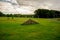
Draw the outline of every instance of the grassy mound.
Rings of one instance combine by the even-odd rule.
[[[29,25],[33,24],[37,24],[39,23],[31,19],[29,19],[22,24],[23,25]]]

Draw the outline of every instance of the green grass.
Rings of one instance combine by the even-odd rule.
[[[33,20],[39,23],[40,24],[34,24],[36,25],[32,24],[34,25],[20,25],[23,23],[30,18],[16,18],[13,19],[5,17],[0,17],[0,40],[60,40],[60,21],[57,20],[57,17],[56,19],[54,18],[55,19],[42,18],[31,18]]]

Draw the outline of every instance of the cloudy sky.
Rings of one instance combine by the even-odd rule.
[[[60,10],[60,0],[17,0],[17,2],[21,5],[30,6],[34,7],[39,8],[49,9]]]
[[[51,11],[51,9],[55,10],[59,10],[60,12],[60,0],[0,0],[1,1],[10,3],[14,6],[15,6],[17,11],[24,14],[33,14],[34,10],[41,8],[42,10],[42,8],[45,9],[50,9]],[[19,7],[16,6],[19,5]]]

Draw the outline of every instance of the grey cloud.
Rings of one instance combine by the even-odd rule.
[[[0,1],[7,2],[12,2],[9,0],[0,0]]]
[[[10,1],[9,0],[0,0],[0,1],[9,2],[12,3],[13,5],[18,5],[19,4],[20,6],[32,6],[32,7],[36,7],[36,8],[48,8],[48,9],[60,10],[60,0],[16,0],[14,1],[14,0],[13,1],[12,0]],[[16,1],[18,1],[16,2]],[[17,3],[17,2],[19,2]]]
[[[47,7],[46,8],[48,7],[49,9],[60,10],[60,0],[17,0],[17,1],[20,5],[29,6],[33,6],[37,8]]]
[[[17,1],[15,0],[0,0],[0,1],[5,2],[11,3],[13,5],[18,5]]]

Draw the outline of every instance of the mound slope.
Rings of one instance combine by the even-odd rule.
[[[37,24],[39,23],[31,19],[30,19],[26,21],[21,25],[28,25],[33,24]]]

